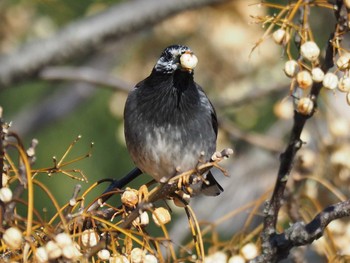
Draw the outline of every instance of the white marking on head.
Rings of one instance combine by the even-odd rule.
[[[164,50],[161,56],[154,67],[156,71],[162,72],[168,74],[170,74],[174,72],[180,67],[180,56],[186,52],[190,52],[190,50],[188,47],[180,45],[172,45],[174,46],[170,46]]]

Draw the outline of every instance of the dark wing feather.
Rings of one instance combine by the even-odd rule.
[[[214,131],[217,137],[218,131],[218,122],[216,112],[214,107],[204,91],[201,87],[201,86],[196,83],[195,83],[200,95],[202,101],[203,100],[205,103],[207,108],[210,112],[212,121],[212,126]]]
[[[210,170],[206,176],[206,181],[208,181],[208,184],[204,183],[202,185],[201,191],[204,195],[209,196],[216,196],[223,192],[224,190],[221,185],[217,182],[211,172]]]

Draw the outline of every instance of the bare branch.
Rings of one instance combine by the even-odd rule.
[[[46,97],[41,99],[40,103],[28,106],[17,114],[13,119],[13,124],[12,128],[23,136],[28,133],[34,131],[59,119],[68,114],[78,107],[82,103],[95,94],[96,90],[94,83],[84,81],[58,85],[60,88],[56,90]],[[98,68],[102,71],[109,67],[113,62],[114,57],[109,55],[98,56],[97,55],[91,57],[85,64],[87,68],[92,69],[93,66]]]
[[[23,79],[37,75],[42,68],[48,65],[63,61],[95,49],[102,43],[112,38],[116,39],[122,36],[139,30],[158,23],[167,18],[177,14],[182,11],[201,7],[206,5],[222,3],[228,0],[191,0],[193,1],[181,0],[176,1],[170,0],[137,0],[133,1],[127,1],[117,5],[113,6],[107,10],[98,14],[70,24],[55,35],[49,38],[29,43],[14,53],[0,57],[0,88],[7,87]]]
[[[125,81],[121,79],[96,69],[85,67],[78,68],[66,67],[48,67],[40,72],[40,77],[45,80],[54,80],[77,81],[82,81],[97,85],[107,86],[110,89],[122,91],[129,92],[133,86]]]
[[[334,220],[348,216],[350,216],[350,200],[345,200],[347,201],[337,203],[328,207],[318,214],[312,221],[307,224],[303,222],[297,222],[280,234],[273,236],[273,243],[276,250],[276,256],[275,260],[278,261],[287,257],[289,253],[292,248],[309,244],[321,237],[322,237],[324,231],[328,224]],[[262,255],[251,262],[265,262]]]

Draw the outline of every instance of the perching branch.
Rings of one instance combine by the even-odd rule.
[[[112,39],[116,39],[128,34],[158,23],[167,18],[175,15],[185,10],[193,9],[208,5],[222,3],[228,0],[191,0],[193,1],[181,0],[176,1],[170,0],[137,0],[133,1],[127,1],[113,6],[107,10],[96,15],[82,19],[68,25],[52,37],[26,44],[14,53],[0,57],[0,89],[7,87],[26,78],[35,77],[45,66],[57,63],[88,52],[97,48],[102,43]]]
[[[226,171],[218,165],[219,162],[230,157],[233,153],[232,149],[228,148],[223,150],[220,152],[215,152],[209,162],[203,163],[199,163],[197,168],[184,172],[179,175],[172,177],[168,182],[160,184],[153,189],[145,199],[138,203],[138,204],[124,219],[118,226],[120,229],[128,229],[136,218],[144,211],[151,209],[156,201],[163,200],[173,196],[177,190],[182,190],[182,187],[186,185],[191,176],[200,176],[209,170],[214,167],[220,170],[226,176]],[[106,201],[111,195],[107,191],[113,193],[121,189],[116,188],[125,186],[121,184],[116,185],[114,181],[109,188],[102,194],[102,199],[96,201],[88,208],[88,212],[106,220],[111,220],[115,213],[115,209],[108,208],[97,210],[99,204]],[[94,247],[90,250],[88,257],[96,253],[106,245],[106,240],[103,239]],[[142,172],[136,168],[128,174],[131,175],[137,171]],[[125,179],[121,179],[120,182]],[[203,183],[207,183],[204,180]]]

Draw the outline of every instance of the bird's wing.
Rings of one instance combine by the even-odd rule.
[[[202,104],[206,109],[210,111],[212,122],[212,126],[217,137],[218,131],[218,122],[216,112],[214,107],[202,88],[201,87],[201,86],[196,83],[196,86],[198,90],[200,96],[200,100]]]

